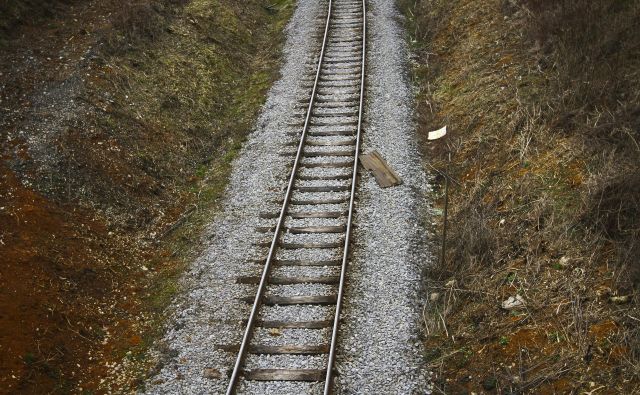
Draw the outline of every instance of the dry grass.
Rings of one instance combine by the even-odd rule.
[[[426,340],[438,374],[436,385],[442,392],[487,391],[502,393],[561,393],[599,391],[630,393],[638,386],[638,308],[637,299],[640,190],[638,186],[640,111],[640,37],[631,33],[638,27],[639,2],[569,1],[492,1],[479,8],[473,1],[430,1],[404,1],[416,56],[415,79],[421,90],[418,96],[420,125],[425,133],[446,124],[452,132],[446,144],[424,143],[431,167],[446,168],[446,151],[453,152],[452,177],[462,185],[453,189],[451,198],[450,239],[445,264],[432,267],[427,275],[432,282],[431,302],[425,310]],[[527,305],[507,311],[500,307],[502,301],[519,294]]]
[[[177,279],[183,266],[197,249],[202,231],[224,191],[233,158],[253,125],[268,88],[278,75],[282,27],[291,13],[293,0],[190,0],[143,0],[132,2],[109,0],[103,2],[12,0],[0,3],[0,45],[8,45],[2,57],[3,114],[1,134],[23,130],[22,122],[46,126],[26,128],[25,137],[2,146],[2,204],[0,242],[7,263],[3,272],[5,302],[19,300],[17,312],[2,324],[2,347],[13,370],[5,369],[0,392],[42,393],[84,391],[121,393],[134,390],[146,371],[145,350],[162,329],[167,305],[179,289]],[[32,103],[18,98],[45,97],[57,106],[43,105],[48,111],[32,112]],[[33,14],[34,20],[18,20],[32,8],[56,8],[52,16]],[[44,133],[50,138],[36,151],[29,145]],[[21,28],[7,36],[3,30],[5,20]],[[52,107],[65,118],[51,127]],[[20,6],[8,18],[1,12],[12,5]],[[14,190],[24,192],[24,200],[13,199]],[[68,102],[76,102],[77,110],[66,112]],[[12,224],[30,224],[28,231]],[[59,92],[62,96],[50,96],[41,92]],[[57,221],[52,225],[42,219],[52,217]],[[49,360],[49,350],[55,350],[55,360]],[[21,212],[19,218],[2,214]],[[112,369],[121,362],[127,369]],[[6,380],[17,384],[13,387],[4,386]],[[19,347],[6,344],[20,340]]]
[[[66,6],[82,2],[79,0],[4,0],[0,2],[0,43],[7,38],[14,38],[17,29],[21,26],[40,23],[60,13]]]
[[[109,114],[100,120],[100,129],[119,144],[130,148],[129,156],[119,170],[131,174],[148,188],[148,194],[138,196],[139,188],[125,189],[123,200],[133,204],[133,210],[125,204],[123,210],[109,202],[115,213],[124,212],[134,232],[156,235],[155,241],[169,240],[164,245],[172,256],[192,257],[202,231],[224,190],[231,163],[253,125],[268,88],[276,77],[279,58],[280,34],[290,14],[292,1],[288,0],[271,1],[269,9],[262,0],[239,2],[228,0],[172,0],[133,6],[116,19],[117,30],[105,38],[101,84],[115,96],[109,98],[94,96],[90,100],[96,104],[108,102]],[[129,368],[128,373],[146,374],[147,365],[138,361],[161,329],[168,303],[178,290],[177,280],[181,267],[166,267],[160,257],[157,267],[162,273],[153,286],[147,303],[155,315],[155,320],[146,322],[144,329],[147,337],[131,358],[124,358]],[[112,184],[106,184],[108,194],[113,191]],[[141,218],[149,218],[148,222],[139,222]]]
[[[201,183],[207,176],[210,167],[236,148],[250,130],[267,88],[275,77],[274,66],[277,62],[279,41],[272,39],[282,26],[283,15],[288,15],[290,0],[275,1],[268,10],[260,0],[245,2],[197,0],[190,1],[168,0],[126,4],[115,14],[112,28],[104,30],[99,49],[94,55],[94,70],[89,81],[91,85],[80,98],[92,110],[85,119],[78,120],[57,142],[60,156],[55,173],[69,175],[63,179],[46,180],[46,188],[59,201],[89,205],[107,213],[114,227],[147,234],[161,234],[187,210],[186,206],[199,196],[215,194],[202,191]]]

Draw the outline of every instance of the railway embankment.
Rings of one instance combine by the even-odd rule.
[[[450,175],[449,237],[445,261],[430,268],[426,274],[431,290],[423,296],[430,302],[425,314],[425,342],[434,376],[434,391],[444,393],[634,393],[638,387],[639,330],[638,319],[640,181],[638,177],[640,114],[640,43],[638,35],[639,2],[575,1],[450,1],[403,1],[413,55],[419,126],[427,167],[437,177],[439,208],[443,209],[444,179],[435,169]],[[426,141],[427,132],[448,125],[448,139]]]
[[[32,1],[8,0],[0,5],[0,266],[0,393],[53,393],[120,391],[139,386],[138,378],[146,372],[144,354],[162,326],[165,307],[178,290],[177,277],[190,254],[198,250],[199,237],[226,184],[230,162],[254,122],[267,90],[278,74],[282,30],[292,11],[292,1],[161,0],[131,2],[111,1]],[[113,371],[123,361],[127,362],[128,374]]]

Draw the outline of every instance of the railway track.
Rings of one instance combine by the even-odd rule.
[[[256,294],[244,300],[252,305],[240,345],[227,347],[237,355],[226,394],[234,394],[248,381],[297,381],[322,383],[324,395],[332,392],[336,350],[349,254],[356,189],[358,158],[360,148],[365,82],[366,40],[366,0],[328,0],[322,42],[315,66],[304,82],[311,95],[298,103],[304,117],[295,151],[292,169],[279,212],[265,213],[261,217],[272,221],[270,225],[256,230],[265,234],[265,241],[259,244],[266,249],[265,258],[257,262],[264,265],[260,276],[244,276],[237,279],[238,283],[257,284]],[[248,367],[248,360],[256,356],[274,356],[254,368]],[[292,356],[293,366],[283,366],[287,360],[279,360],[277,356]],[[309,358],[308,363],[299,358]]]

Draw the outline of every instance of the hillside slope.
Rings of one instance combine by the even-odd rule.
[[[443,177],[434,170],[450,172],[451,178],[449,236],[446,260],[426,273],[433,290],[425,298],[431,301],[425,314],[427,347],[439,392],[450,394],[473,392],[504,393],[633,393],[638,390],[640,353],[638,300],[640,240],[640,38],[636,33],[639,29],[640,2],[511,0],[470,1],[409,0],[402,2],[414,48],[419,121],[427,163],[442,187]],[[426,142],[427,131],[448,125],[450,136],[444,141]],[[521,303],[514,308],[502,309],[502,303],[511,297]],[[450,169],[446,159],[450,151],[452,158]],[[442,209],[442,188],[437,198]]]
[[[93,391],[114,381],[109,368],[123,358],[142,363],[147,345],[161,326],[162,311],[176,290],[176,277],[225,186],[229,163],[254,121],[267,90],[277,75],[282,30],[291,12],[292,1],[152,0],[139,2],[63,0],[54,2],[9,0],[0,4],[0,138],[2,142],[0,176],[0,393],[67,393],[81,389]],[[125,377],[114,389],[137,385],[130,377]]]

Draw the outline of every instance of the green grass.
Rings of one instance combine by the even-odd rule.
[[[292,13],[293,0],[277,0],[265,9],[261,1],[237,3],[220,0],[194,0],[181,10],[164,15],[165,32],[151,39],[134,40],[135,48],[129,48],[116,37],[105,62],[110,68],[110,80],[116,82],[117,108],[129,114],[129,119],[141,119],[138,123],[123,122],[123,117],[111,119],[109,125],[129,146],[136,144],[144,147],[135,154],[136,161],[147,167],[146,174],[164,174],[169,176],[163,181],[174,196],[180,196],[182,208],[197,207],[159,246],[167,254],[153,258],[148,264],[156,273],[144,303],[151,315],[140,344],[119,351],[119,355],[131,362],[131,372],[139,386],[145,373],[147,351],[162,334],[170,302],[181,292],[180,278],[188,263],[199,254],[203,229],[215,215],[224,196],[233,161],[237,157],[265,99],[267,91],[277,76],[282,29]]]

